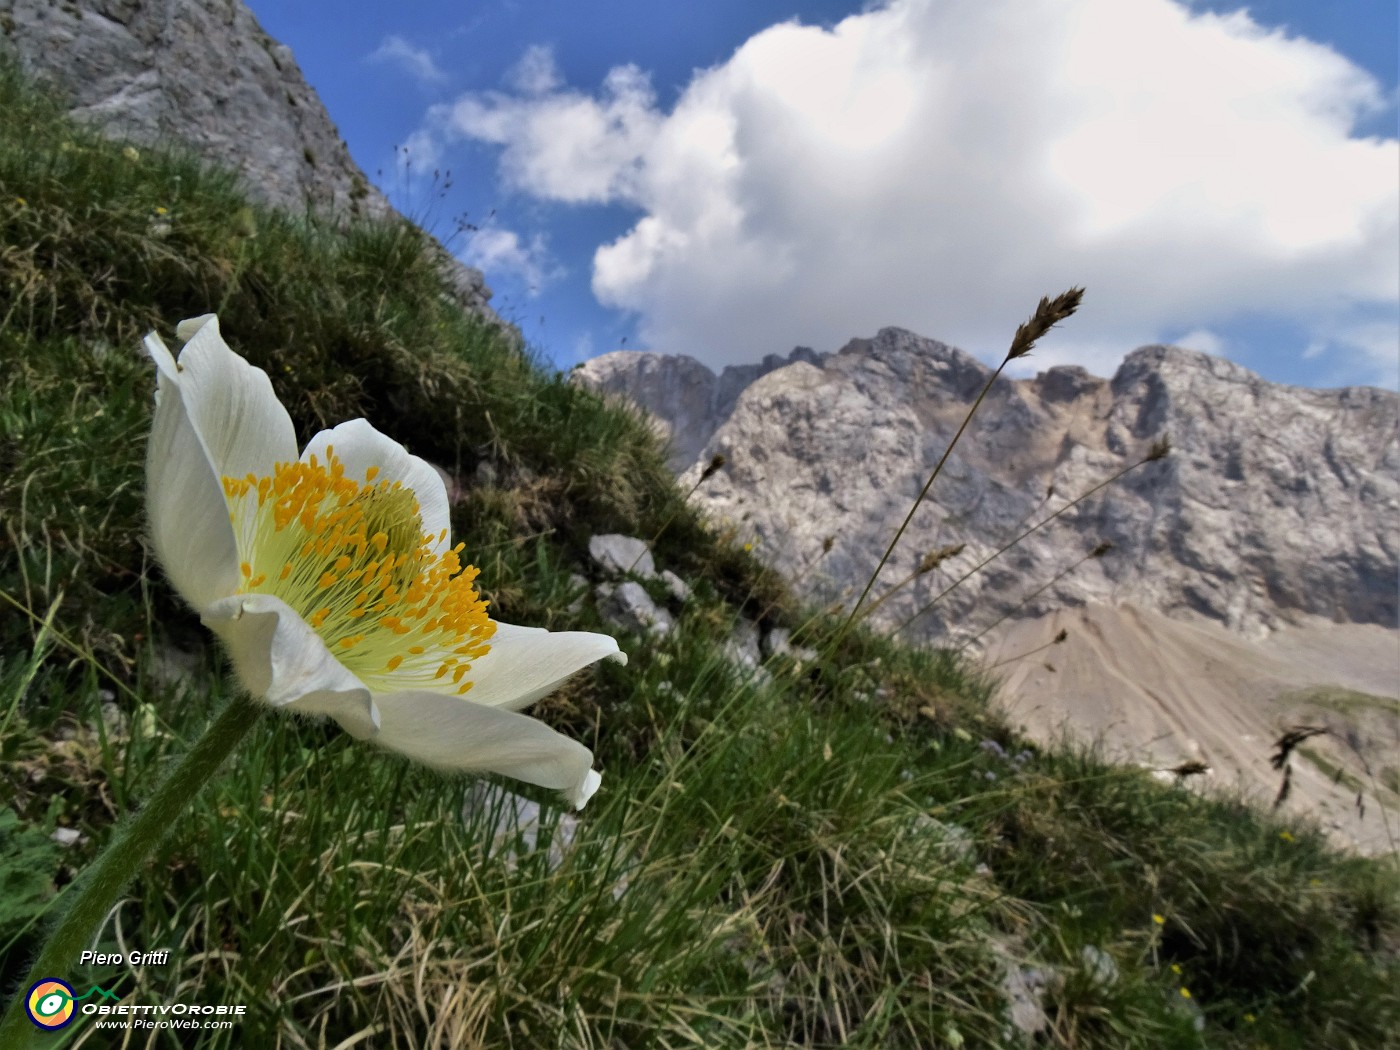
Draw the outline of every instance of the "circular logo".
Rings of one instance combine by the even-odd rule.
[[[32,1023],[44,1029],[59,1029],[70,1023],[75,1013],[74,1000],[75,996],[72,987],[62,980],[54,979],[43,979],[32,986],[26,998],[26,1012]]]

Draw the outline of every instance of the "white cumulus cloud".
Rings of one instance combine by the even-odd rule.
[[[520,281],[525,287],[528,295],[534,295],[550,281],[560,276],[562,272],[552,259],[543,235],[536,234],[524,241],[516,231],[492,225],[482,227],[471,232],[461,253],[462,261],[492,276],[503,276]]]
[[[1219,335],[1207,329],[1198,328],[1176,338],[1170,340],[1171,344],[1217,356],[1224,356],[1226,351],[1226,340]]]
[[[511,87],[526,95],[543,95],[560,88],[564,83],[558,71],[552,48],[546,45],[531,45],[508,73],[507,80]]]
[[[509,185],[541,198],[572,203],[606,203],[619,200],[640,201],[643,191],[638,177],[664,123],[647,76],[634,65],[611,69],[596,97],[561,87],[549,50],[532,46],[507,77],[518,93],[469,93],[451,104],[430,110],[432,122],[453,134],[502,146],[500,166]]]
[[[383,40],[377,49],[368,56],[371,62],[392,64],[399,67],[421,83],[427,85],[435,85],[444,82],[446,77],[427,50],[415,47],[399,35],[390,35]]]
[[[1343,329],[1400,298],[1400,146],[1394,138],[1356,137],[1356,122],[1388,105],[1376,80],[1328,47],[1254,22],[1247,13],[1198,14],[1174,0],[894,0],[825,28],[789,22],[756,33],[722,64],[697,73],[670,107],[661,106],[645,73],[634,65],[614,68],[596,92],[564,86],[547,50],[527,52],[504,92],[473,92],[434,112],[435,132],[495,144],[506,184],[543,200],[634,208],[632,228],[595,251],[592,287],[600,302],[637,313],[645,344],[721,365],[804,344],[826,349],[885,325],[900,325],[996,358],[1038,298],[1080,283],[1089,289],[1080,315],[1046,340],[1030,367],[1072,360],[1103,372],[1132,347],[1184,329],[1203,334],[1243,314],[1275,316],[1312,328]],[[1349,339],[1327,339],[1330,353],[1371,357],[1394,328]]]

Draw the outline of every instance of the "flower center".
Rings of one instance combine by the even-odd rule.
[[[433,548],[446,540],[446,528],[437,535],[424,534],[420,510],[412,491],[398,482],[374,481],[379,468],[370,466],[362,483],[349,479],[330,445],[323,466],[313,454],[308,462],[277,463],[271,476],[221,479],[242,555],[240,593],[274,594],[304,618],[341,662],[370,688],[385,691],[422,686],[440,688],[449,674],[457,693],[465,693],[473,683],[463,680],[472,661],[486,653],[495,628],[474,585],[479,570],[458,560],[464,544],[438,554]]]

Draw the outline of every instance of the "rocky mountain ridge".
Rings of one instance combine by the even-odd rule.
[[[911,638],[971,640],[1003,617],[1039,616],[1060,607],[1129,602],[1167,615],[1206,620],[1253,637],[1305,617],[1396,627],[1400,545],[1400,396],[1374,388],[1315,390],[1275,385],[1229,361],[1177,347],[1147,346],[1130,353],[1110,380],[1074,367],[1055,367],[1029,380],[998,379],[881,578],[886,586],[913,572],[926,552],[961,542],[965,549],[885,602],[878,615],[889,627],[904,622],[1001,545],[1145,454],[1155,439],[1169,434],[1174,452],[1138,468],[1026,538],[913,621]],[[865,580],[991,370],[963,351],[900,329],[887,328],[826,355],[807,350],[717,375],[691,359],[621,351],[586,362],[576,379],[634,400],[668,427],[690,482],[715,452],[729,462],[691,498],[712,516],[733,523],[771,564],[802,580],[814,598],[849,600]],[[1103,557],[1084,559],[1102,541],[1114,545]]]
[[[310,210],[334,217],[393,214],[393,207],[357,166],[315,91],[307,84],[290,49],[268,35],[242,0],[0,0],[0,55],[9,53],[25,72],[63,92],[73,116],[99,125],[105,132],[137,144],[182,143],[204,159],[241,174],[250,192],[265,203],[295,212]],[[494,319],[483,275],[442,251],[442,265],[459,299],[470,309]]]
[[[772,371],[802,360],[819,366],[825,355],[818,355],[809,348],[797,347],[788,356],[767,355],[760,363],[725,367],[718,375],[690,356],[621,351],[601,355],[575,367],[579,379],[596,389],[625,396],[647,409],[671,444],[671,465],[678,473],[697,460],[718,427],[730,416],[740,395],[753,382]]]

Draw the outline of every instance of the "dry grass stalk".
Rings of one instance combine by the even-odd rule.
[[[1278,791],[1273,802],[1273,808],[1277,809],[1285,802],[1291,793],[1292,781],[1291,755],[1298,746],[1311,737],[1326,734],[1330,731],[1324,726],[1303,725],[1290,726],[1274,743],[1275,751],[1270,760],[1272,767],[1277,770],[1281,770],[1283,774]]]
[[[1009,363],[1028,354],[1036,341],[1056,324],[1074,313],[1083,297],[1084,289],[1075,287],[1052,300],[1044,296],[1031,319],[1018,327],[1006,356],[989,378],[963,418],[962,422],[929,476],[866,583],[862,592],[832,641],[833,650],[855,621],[881,572],[950,456],[991,387]]]
[[[1082,502],[1137,468],[1165,457],[1170,451],[1169,437],[1164,435],[1152,443],[1147,454],[1142,458],[1124,467],[1103,481],[1092,487],[1043,520],[1024,530],[969,570],[965,574],[902,622],[890,633],[893,638],[954,590],[1018,543]]]
[[[696,484],[690,491],[691,495],[702,484],[706,481],[725,465],[727,461],[726,455],[717,452],[703,470]]]
[[[1275,751],[1270,760],[1274,770],[1282,770],[1289,762],[1292,752],[1302,743],[1312,737],[1329,733],[1328,727],[1300,724],[1288,728],[1274,743]]]
[[[1179,781],[1194,776],[1203,775],[1211,771],[1211,766],[1203,761],[1195,759],[1191,759],[1164,770],[1176,776]]]
[[[1072,315],[1078,307],[1084,294],[1084,289],[1076,287],[1051,300],[1043,296],[1033,316],[1029,320],[1018,327],[1006,358],[1007,362],[1028,355],[1037,340],[1050,331],[1056,324]]]
[[[1031,601],[1086,561],[1099,558],[1114,548],[1110,541],[1101,541],[1090,551],[1075,562],[1063,569],[1048,581],[1027,595],[1000,617],[977,634],[958,647],[958,652],[962,651],[1016,613]]]
[[[892,596],[914,580],[937,569],[943,562],[959,555],[966,547],[966,543],[957,543],[944,546],[925,554],[913,571],[900,581],[889,588],[877,599],[864,609],[861,615],[862,619],[868,618]]]
[[[998,661],[990,666],[993,668],[1030,656],[1064,642],[1068,636],[1067,629],[1062,628],[1050,642],[1032,649]]]
[[[727,457],[721,453],[715,453],[693,486],[688,490],[682,500],[682,504],[686,503],[693,494],[711,477],[726,465]],[[646,544],[645,550],[650,551],[654,549],[656,543],[675,519],[678,509],[670,515]],[[639,554],[628,568],[628,572],[633,571],[643,555]]]

